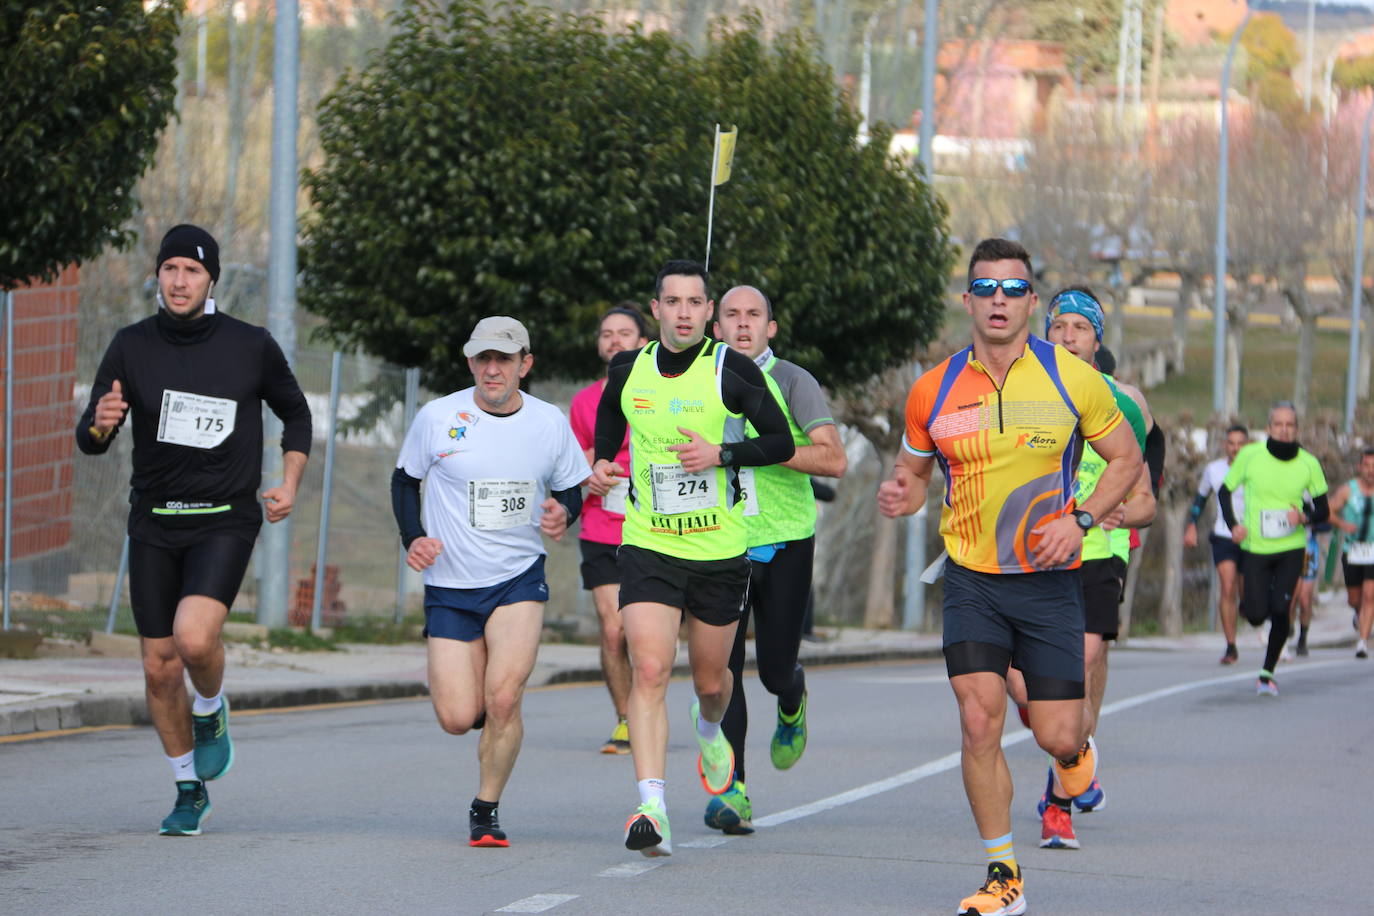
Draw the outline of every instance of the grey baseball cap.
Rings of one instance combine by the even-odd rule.
[[[530,339],[527,331],[520,321],[508,316],[491,316],[480,320],[474,328],[469,339],[463,346],[464,357],[474,357],[484,351],[493,350],[505,353],[517,353],[523,350],[530,351]]]

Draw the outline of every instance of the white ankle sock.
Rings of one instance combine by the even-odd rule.
[[[198,691],[194,692],[194,698],[192,711],[194,715],[205,716],[218,712],[221,707],[223,692],[222,688],[215,696],[207,698],[201,695]]]
[[[637,783],[642,803],[647,803],[654,801],[666,809],[665,798],[665,780],[661,779],[650,778],[641,780]]]
[[[198,781],[194,766],[194,752],[192,751],[178,757],[166,757],[172,768],[175,781]]]

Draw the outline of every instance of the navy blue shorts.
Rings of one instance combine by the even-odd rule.
[[[1229,561],[1239,567],[1241,558],[1241,548],[1230,538],[1211,533],[1209,537],[1214,567],[1222,562]]]
[[[496,608],[528,601],[547,602],[549,595],[544,573],[545,558],[541,554],[528,569],[509,580],[492,586],[473,588],[451,588],[426,585],[424,592],[426,625],[423,635],[428,638],[442,638],[471,642],[482,638],[487,620]]]
[[[1023,671],[1030,700],[1079,699],[1083,697],[1085,616],[1079,570],[1058,570],[1016,574],[991,574],[972,571],[949,561],[945,562],[943,612],[943,644],[949,676],[985,671],[1006,675],[1009,665]]]

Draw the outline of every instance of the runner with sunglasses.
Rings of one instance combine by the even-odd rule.
[[[1024,913],[1026,901],[1013,847],[1010,814],[1012,783],[1001,742],[1006,713],[1006,676],[1013,665],[1023,672],[1029,697],[1029,719],[1037,743],[1055,759],[1059,777],[1069,795],[1079,795],[1091,785],[1096,764],[1084,730],[1083,600],[1077,573],[1085,533],[1122,502],[1139,472],[1141,452],[1103,376],[1068,352],[1029,334],[1029,319],[1037,305],[1029,255],[1021,245],[1001,238],[981,241],[970,258],[964,306],[972,317],[973,343],[917,379],[907,400],[905,438],[891,478],[879,486],[878,507],[887,518],[913,514],[924,504],[936,460],[947,482],[940,528],[949,558],[944,571],[944,657],[961,718],[963,783],[986,853],[987,877],[981,889],[960,903],[959,913],[986,916]],[[1073,496],[1079,444],[1090,441],[1106,463],[1094,492],[1079,504]]]

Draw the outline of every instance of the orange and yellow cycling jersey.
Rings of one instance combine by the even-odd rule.
[[[1011,366],[1001,388],[967,347],[920,377],[913,386],[906,404],[905,448],[912,454],[939,460],[947,482],[940,530],[950,558],[964,568],[986,573],[1020,573],[1036,571],[1030,559],[1040,538],[1031,531],[1073,508],[1074,481],[1083,441],[1100,441],[1124,419],[1105,380],[1091,365],[1063,349],[1031,335],[1022,355]],[[1063,568],[1077,567],[1081,559],[1077,556]]]

